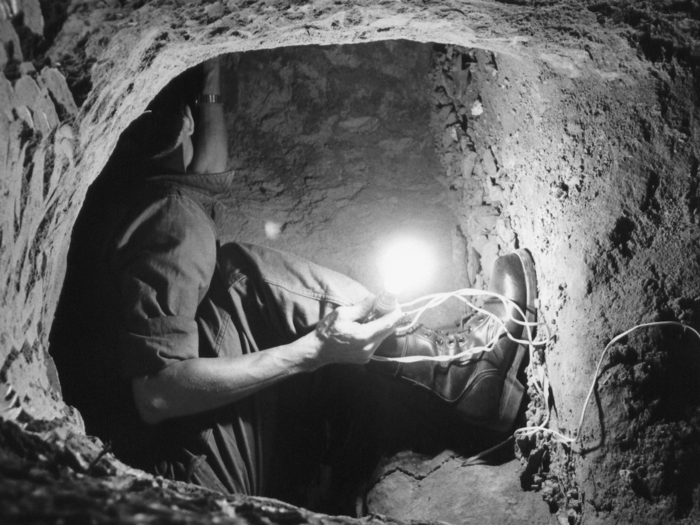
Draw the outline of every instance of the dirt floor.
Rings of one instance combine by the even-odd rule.
[[[225,238],[252,241],[308,255],[377,289],[376,251],[395,231],[406,229],[431,240],[441,262],[440,279],[413,293],[464,286],[486,288],[494,259],[518,247],[531,250],[538,270],[539,315],[552,337],[534,350],[527,380],[530,401],[519,424],[549,428],[518,436],[496,465],[464,466],[467,450],[402,451],[379,462],[355,508],[371,522],[376,512],[407,521],[463,523],[696,523],[700,521],[700,339],[676,325],[642,327],[616,343],[606,352],[584,420],[578,424],[604,348],[615,336],[644,322],[674,322],[700,329],[700,7],[697,2],[492,2],[472,3],[273,2],[87,1],[57,2],[26,0],[24,16],[1,22],[0,135],[8,146],[0,150],[0,262],[2,266],[0,382],[14,385],[19,399],[8,395],[0,414],[21,424],[3,423],[0,432],[0,517],[11,522],[55,522],[62,519],[194,521],[216,508],[216,520],[288,522],[345,521],[249,500],[225,499],[134,472],[107,456],[100,468],[103,445],[81,432],[80,415],[62,402],[58,377],[48,352],[48,336],[60,287],[70,231],[89,184],[97,177],[123,128],[172,76],[214,54],[226,53],[226,94],[235,184],[223,197],[218,223]]]

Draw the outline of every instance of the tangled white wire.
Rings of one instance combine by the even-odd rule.
[[[490,317],[498,323],[499,329],[485,346],[473,347],[455,355],[427,356],[411,356],[392,358],[373,356],[373,360],[409,363],[423,361],[465,361],[480,353],[493,350],[496,343],[504,332],[512,341],[528,346],[530,356],[529,365],[533,380],[533,384],[540,395],[545,405],[545,420],[539,425],[520,428],[513,433],[515,437],[526,437],[541,432],[551,435],[555,441],[571,446],[575,444],[580,438],[588,405],[595,389],[603,360],[609,349],[618,341],[638,329],[656,326],[677,326],[690,330],[700,339],[700,333],[693,328],[676,321],[663,321],[638,324],[613,338],[605,347],[598,361],[591,385],[583,405],[576,430],[573,436],[567,436],[557,430],[548,428],[551,410],[549,399],[549,381],[544,368],[540,367],[535,371],[533,352],[536,346],[546,345],[552,338],[548,326],[545,322],[528,322],[512,317],[507,321],[513,321],[525,328],[527,339],[514,338],[506,328],[505,323],[500,317],[473,304],[466,296],[486,296],[498,298],[509,312],[512,306],[522,318],[526,319],[525,313],[517,304],[508,298],[497,293],[473,289],[461,289],[454,292],[431,294],[401,305],[403,309],[425,302],[423,306],[407,310],[405,315],[414,316],[408,325],[401,327],[400,331],[404,333],[417,325],[419,319],[426,310],[436,307],[452,298],[461,300],[474,310]],[[540,326],[545,328],[546,338],[541,340],[533,339],[532,328]]]
[[[405,314],[413,317],[412,322],[399,328],[398,333],[406,333],[418,324],[419,319],[426,310],[437,307],[449,299],[454,298],[466,303],[470,308],[491,318],[497,322],[499,328],[488,343],[483,346],[472,347],[460,353],[452,355],[424,356],[411,356],[391,358],[373,355],[372,360],[410,363],[424,361],[434,361],[443,362],[459,360],[465,361],[476,355],[486,351],[491,351],[503,333],[509,338],[517,343],[529,346],[537,346],[545,344],[549,341],[549,330],[546,324],[529,322],[512,317],[505,321],[495,314],[477,306],[466,298],[470,296],[487,296],[499,299],[508,311],[513,307],[522,319],[526,319],[526,315],[517,303],[502,295],[492,292],[466,288],[452,292],[440,293],[428,295],[400,305],[405,310]],[[526,328],[527,340],[514,338],[507,329],[505,323],[511,320]],[[535,341],[531,329],[538,326],[545,326],[547,334],[547,340]],[[427,303],[422,306],[406,310],[410,307],[423,302]]]

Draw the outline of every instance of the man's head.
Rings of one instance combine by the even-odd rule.
[[[158,162],[174,154],[181,149],[184,157],[182,161],[185,168],[190,163],[192,154],[192,146],[190,138],[194,130],[194,123],[187,97],[187,89],[176,79],[164,88],[153,100],[148,106],[145,112],[132,122],[122,136],[124,149],[137,157]]]

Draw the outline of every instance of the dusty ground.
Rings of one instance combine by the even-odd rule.
[[[14,383],[27,410],[47,419],[64,416],[79,428],[79,418],[63,405],[46,344],[60,282],[68,235],[89,183],[98,175],[120,132],[169,78],[213,54],[303,44],[339,44],[401,38],[445,44],[431,49],[427,104],[435,155],[425,170],[438,174],[429,181],[416,178],[417,190],[435,194],[438,221],[450,222],[450,248],[462,254],[468,272],[460,277],[479,287],[486,284],[490,264],[499,253],[514,247],[529,247],[537,262],[542,313],[555,337],[535,358],[547,371],[556,408],[551,427],[572,436],[602,348],[615,335],[643,321],[675,320],[698,328],[700,321],[700,274],[698,217],[700,9],[697,2],[425,3],[375,3],[195,2],[27,2],[27,18],[1,23],[0,133],[7,147],[0,149],[2,298],[1,381]],[[523,488],[540,492],[559,523],[692,523],[700,520],[699,493],[698,341],[674,328],[652,328],[636,332],[611,350],[577,444],[571,447],[554,444],[544,435],[519,442]],[[303,157],[323,143],[372,157],[371,141],[359,142],[373,120],[350,121],[361,134],[339,127],[349,119],[339,114],[326,131],[312,128],[309,149],[296,149],[293,178],[312,181],[308,192],[286,186],[278,165],[266,158],[237,157],[246,185],[239,196],[279,192],[272,220],[287,224],[278,242],[286,247],[303,246],[318,232],[303,196],[312,195],[323,218],[335,187],[345,213],[354,199],[379,194],[355,158],[341,159],[335,149]],[[267,197],[256,196],[241,231],[254,238],[267,214]],[[317,175],[338,161],[367,191],[355,193],[344,184]],[[431,497],[424,487],[459,470],[450,460],[411,489],[416,498]],[[535,398],[527,415],[532,424],[544,419],[543,400]],[[33,494],[40,481],[29,476],[29,484],[10,482],[16,494]],[[283,109],[301,125],[310,110],[285,104]],[[422,472],[435,458],[413,457],[410,472]],[[316,47],[308,58],[317,71],[327,58]],[[336,264],[324,241],[317,251],[330,264]],[[450,500],[434,510],[453,520]],[[416,130],[392,136],[409,137],[428,149]],[[363,241],[359,233],[347,249],[359,254]],[[29,466],[22,464],[9,479],[26,478]],[[240,60],[236,67],[253,67],[255,54]],[[381,162],[376,165],[392,185],[391,170]],[[326,222],[328,238],[335,239],[333,220]],[[384,125],[379,103],[371,116]],[[291,68],[310,86],[304,70]],[[526,506],[532,493],[516,497]],[[382,125],[376,128],[384,139],[389,131]],[[365,262],[352,271],[361,278]]]

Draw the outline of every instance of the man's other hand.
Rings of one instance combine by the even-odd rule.
[[[332,363],[359,364],[364,364],[368,362],[381,342],[394,331],[403,315],[399,307],[383,316],[370,322],[362,323],[371,311],[374,301],[374,297],[370,296],[357,305],[339,307],[320,321],[313,335],[319,340],[320,344],[317,356],[319,366]]]

